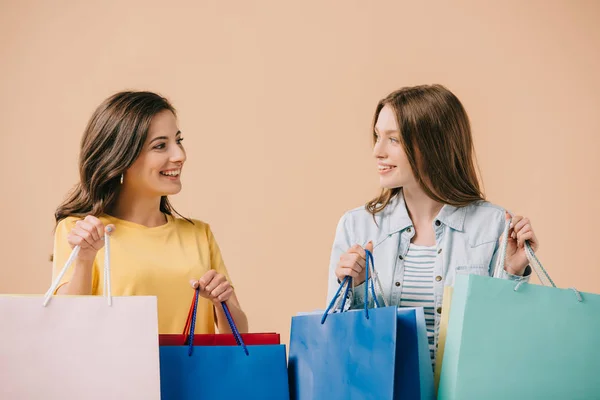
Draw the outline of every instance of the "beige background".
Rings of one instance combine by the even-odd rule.
[[[171,99],[178,110],[189,158],[183,177],[184,191],[173,200],[182,213],[211,223],[254,331],[279,331],[287,342],[291,315],[324,306],[329,254],[337,221],[344,211],[364,203],[377,192],[378,181],[371,155],[369,126],[377,99],[402,86],[438,82],[446,85],[461,98],[471,117],[479,159],[489,200],[532,218],[542,245],[539,255],[558,284],[600,293],[597,231],[600,223],[596,200],[600,194],[600,116],[600,1],[405,2],[401,1],[171,1],[105,1],[101,2],[0,0],[0,174],[3,217],[1,242],[0,293],[41,293],[49,286],[54,208],[77,179],[77,152],[82,131],[94,108],[108,95],[126,88],[157,90]]]

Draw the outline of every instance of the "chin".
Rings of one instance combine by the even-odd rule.
[[[388,180],[386,179],[382,179],[381,181],[380,179],[380,184],[381,188],[391,190],[404,186],[401,182]]]
[[[181,192],[182,188],[182,187],[180,184],[178,187],[162,188],[162,190],[160,190],[161,196],[168,196],[175,195]]]

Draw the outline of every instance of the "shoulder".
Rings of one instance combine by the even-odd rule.
[[[390,216],[393,210],[394,204],[389,204],[387,207],[374,215],[368,211],[364,205],[349,210],[344,213],[339,220],[336,233],[339,237],[346,237],[350,242],[357,243],[365,243],[370,240],[376,240],[382,234],[382,230],[388,228]]]
[[[465,214],[464,230],[469,236],[472,244],[478,244],[497,240],[504,230],[505,222],[505,214],[506,210],[500,206],[487,201],[478,201],[465,207]]]
[[[204,221],[197,219],[186,219],[178,217],[173,217],[172,223],[173,223],[175,229],[180,232],[186,234],[190,234],[198,236],[212,236],[210,224]]]
[[[75,225],[78,220],[81,220],[81,218],[74,216],[70,216],[60,220],[56,226],[55,233],[56,235],[61,234],[68,233]]]
[[[372,214],[367,210],[364,205],[349,210],[343,213],[338,223],[338,227],[343,227],[347,230],[353,230],[361,228],[371,224],[375,225],[375,221]]]

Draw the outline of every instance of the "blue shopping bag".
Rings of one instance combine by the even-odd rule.
[[[365,309],[328,314],[345,285],[347,291],[352,280],[345,278],[324,314],[300,315],[292,318],[289,363],[290,394],[292,399],[303,400],[316,400],[355,399],[365,400],[410,399],[429,400],[434,398],[433,376],[423,308],[408,308],[386,307],[367,309],[369,285],[378,307],[373,284],[368,275],[373,256],[368,252],[366,272],[365,297]]]
[[[193,311],[187,344],[182,346],[160,346],[160,364],[161,398],[165,400],[225,400],[256,399],[289,400],[289,393],[285,345],[258,345],[246,346],[224,302],[222,306],[238,345],[234,346],[194,346],[192,340],[195,324],[198,295],[196,291]]]
[[[438,398],[442,400],[499,400],[560,399],[577,400],[600,399],[600,381],[597,375],[600,370],[600,350],[597,345],[600,328],[600,295],[578,292],[573,289],[560,289],[556,287],[531,249],[526,242],[526,253],[532,268],[547,286],[536,285],[473,275],[457,276],[452,298],[439,386]],[[506,244],[504,240],[499,251],[501,255],[496,270],[504,267]],[[503,236],[507,237],[508,226]]]

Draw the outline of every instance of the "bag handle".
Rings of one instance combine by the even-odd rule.
[[[374,302],[376,307],[380,307],[375,291],[374,282],[376,278],[380,286],[377,275],[375,271],[373,255],[371,251],[365,249],[366,256],[365,261],[365,290],[364,303],[365,317],[369,319],[368,309],[369,289],[370,287]],[[324,324],[329,313],[333,308],[333,310],[337,309],[337,302],[342,288],[347,287],[342,298],[341,297],[342,304],[341,302],[340,312],[344,312],[344,307],[349,293],[350,285],[353,285],[353,278],[350,276],[346,276],[342,281],[324,313],[321,320],[321,324]],[[372,270],[375,279],[369,277],[369,271]],[[385,306],[387,306],[387,304],[384,299]]]
[[[553,287],[557,287],[535,254],[528,241],[524,242],[525,253],[531,267],[538,277],[543,285]],[[499,252],[500,256],[494,269],[493,277],[499,277],[500,271],[504,270],[505,263],[507,255],[508,239],[508,234],[512,220],[512,217],[506,221],[501,242],[500,243]]]
[[[46,307],[52,298],[62,279],[72,264],[76,259],[80,251],[80,246],[78,245],[73,248],[65,264],[57,276],[44,296],[43,306]],[[108,233],[104,233],[104,238],[104,266],[103,270],[104,274],[104,286],[103,293],[107,300],[109,306],[112,306],[111,282],[110,269],[110,241]]]
[[[188,314],[188,319],[184,328],[186,332],[189,325],[189,329],[188,336],[186,340],[188,347],[188,355],[191,356],[194,348],[193,341],[196,321],[198,300],[200,288],[196,288],[190,309],[192,314]],[[226,302],[220,302],[223,310],[238,346],[241,346],[246,355],[249,355],[248,349],[244,342],[227,305]]]

